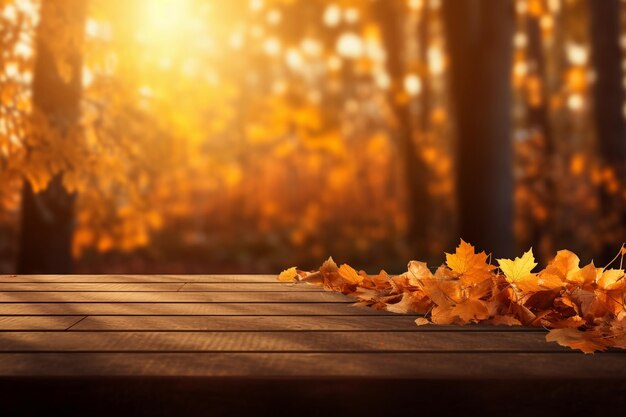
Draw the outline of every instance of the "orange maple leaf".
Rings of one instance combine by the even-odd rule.
[[[455,254],[446,253],[446,263],[450,269],[457,273],[462,281],[467,284],[476,284],[481,282],[490,277],[492,272],[496,267],[486,262],[487,256],[484,251],[477,254],[474,247],[461,239],[461,243],[456,249]]]
[[[601,333],[596,331],[581,331],[575,328],[564,328],[562,329],[552,329],[546,336],[546,340],[549,342],[555,342],[562,346],[569,347],[573,349],[578,349],[587,354],[591,354],[597,351],[602,351],[607,349],[607,343],[605,342]]]
[[[476,253],[473,246],[462,240],[454,254],[446,254],[446,264],[439,267],[434,275],[424,262],[411,261],[403,275],[390,276],[382,270],[378,275],[370,276],[345,264],[340,267],[330,258],[315,273],[289,268],[279,275],[280,281],[295,281],[318,285],[322,285],[325,289],[344,293],[357,299],[355,304],[398,313],[418,312],[427,316],[416,319],[416,324],[463,325],[470,323],[487,323],[495,325],[520,325],[551,328],[545,339],[589,354],[612,347],[626,349],[626,308],[624,304],[626,293],[626,278],[622,269],[595,268],[593,262],[580,269],[578,255],[566,250],[559,251],[553,261],[543,270],[536,273],[532,272],[536,265],[532,250],[513,260],[498,259],[502,273],[494,273],[495,266],[488,264],[486,252]]]

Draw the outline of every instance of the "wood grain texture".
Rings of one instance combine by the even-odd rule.
[[[13,331],[26,330],[46,330],[50,331],[65,330],[67,329],[85,317],[77,316],[0,316],[0,330],[4,331],[7,330]]]
[[[370,331],[423,332],[490,332],[513,333],[517,332],[546,334],[543,328],[526,328],[519,326],[497,326],[483,325],[449,326],[430,325],[417,327],[414,322],[416,317],[408,315],[385,314],[368,316],[337,315],[311,316],[307,315],[299,316],[295,315],[281,316],[263,315],[199,316],[88,316],[71,329],[74,331],[157,331],[161,330],[170,331],[326,331]]]
[[[521,332],[509,334],[495,331],[481,333],[469,332],[420,332],[404,333],[383,331],[379,332],[301,332],[294,336],[294,332],[218,332],[74,332],[70,331],[56,334],[52,338],[48,332],[10,332],[0,333],[0,352],[7,352],[151,352],[292,352],[415,352],[504,351],[521,353],[526,352],[564,352],[575,353],[556,344],[545,343],[545,334],[536,332],[529,334]]]
[[[103,376],[192,376],[215,377],[273,377],[306,378],[339,377],[414,378],[425,380],[457,379],[485,380],[505,377],[519,379],[583,379],[593,384],[598,381],[623,380],[626,376],[626,355],[619,353],[607,353],[596,356],[553,353],[418,353],[203,353],[0,353],[0,376]]]
[[[93,382],[96,391],[105,386],[107,378],[124,377],[153,381],[157,378],[200,378],[221,397],[219,380],[224,378],[241,383],[254,379],[261,381],[285,380],[283,388],[291,387],[289,381],[314,381],[331,378],[349,378],[353,380],[474,381],[485,384],[504,375],[514,382],[556,380],[607,380],[606,386],[617,387],[626,377],[626,354],[620,351],[589,356],[545,342],[544,330],[502,326],[415,326],[416,315],[398,315],[350,305],[355,299],[310,286],[279,283],[271,276],[160,276],[87,276],[0,276],[0,382],[21,379],[64,381],[84,380]]]
[[[0,278],[0,414],[26,416],[54,414],[69,416],[229,416],[238,415],[273,416],[278,414],[303,416],[381,416],[392,412],[397,414],[529,416],[620,415],[626,405],[626,353],[612,352],[587,356],[545,341],[544,330],[502,326],[415,326],[414,317],[350,306],[354,299],[314,287],[277,283],[274,276],[146,276],[34,275]]]
[[[275,275],[87,275],[73,274],[71,275],[0,275],[0,283],[157,283],[161,282],[166,283],[177,283],[194,282],[201,283],[245,283],[249,282],[258,283],[276,283],[281,284],[277,280]]]
[[[39,282],[41,283],[0,283],[0,292],[26,292],[30,291],[43,292],[49,291],[54,292],[62,292],[66,291],[77,292],[99,292],[103,291],[110,292],[142,292],[146,291],[153,292],[191,291],[206,292],[254,292],[258,291],[285,292],[293,291],[316,292],[322,292],[323,290],[313,286],[301,284],[283,284],[279,282],[271,283],[187,283],[183,282],[177,283],[157,283],[151,282],[139,283],[61,283]]]
[[[104,302],[108,303],[115,302],[127,303],[132,302],[154,302],[163,303],[186,302],[222,303],[227,302],[243,303],[270,302],[278,303],[291,302],[297,303],[326,302],[351,303],[355,300],[338,293],[324,292],[287,291],[267,292],[245,292],[241,291],[231,292],[124,292],[117,291],[111,292],[106,291],[94,292],[40,292],[30,291],[28,292],[0,292],[0,303],[51,303],[66,302],[75,303]]]
[[[357,316],[364,315],[395,315],[392,313],[365,307],[358,307],[343,303],[198,303],[193,303],[0,303],[0,315],[178,315],[182,316],[219,315],[308,315],[312,316],[341,315]]]
[[[346,316],[263,316],[254,315],[250,316],[217,316],[207,317],[185,316],[89,316],[73,327],[73,331],[99,330],[151,331],[168,330],[237,331],[317,331],[323,330],[344,331],[366,330],[371,331],[416,331],[415,317],[401,315],[383,316],[369,316],[365,318]]]

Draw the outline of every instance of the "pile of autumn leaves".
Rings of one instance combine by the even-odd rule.
[[[407,272],[393,277],[382,271],[377,275],[369,275],[344,264],[338,267],[330,257],[317,272],[306,272],[291,268],[282,272],[278,279],[282,281],[302,281],[355,297],[359,306],[366,306],[397,313],[416,313],[424,315],[415,321],[418,326],[431,324],[446,325],[463,325],[473,323],[543,327],[550,330],[545,339],[588,353],[614,348],[626,349],[626,310],[625,306],[626,284],[622,263],[626,248],[622,247],[614,262],[620,259],[619,269],[598,268],[592,263],[581,268],[578,256],[567,250],[559,251],[553,261],[542,271],[531,272],[537,265],[531,250],[515,260],[497,259],[498,267],[489,263],[485,252],[476,253],[473,246],[461,240],[454,254],[446,254],[446,263],[433,272],[424,262],[410,261]]]

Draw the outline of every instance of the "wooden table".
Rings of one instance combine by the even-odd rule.
[[[40,415],[46,411],[64,410],[61,415],[276,415],[276,409],[295,415],[382,415],[400,412],[440,414],[447,413],[509,416],[514,415],[611,415],[626,410],[626,353],[617,351],[588,356],[544,341],[544,330],[497,326],[414,326],[415,316],[393,314],[349,306],[352,299],[311,286],[280,283],[272,276],[161,276],[60,275],[56,276],[0,276],[0,416]]]

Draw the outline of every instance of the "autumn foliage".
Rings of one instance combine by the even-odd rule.
[[[424,315],[416,320],[416,325],[464,325],[476,323],[499,325],[538,327],[549,329],[545,340],[588,353],[614,348],[626,349],[626,281],[622,263],[626,248],[622,247],[612,263],[603,268],[596,267],[593,262],[581,267],[579,256],[568,250],[560,250],[544,270],[533,272],[537,264],[531,250],[514,259],[496,259],[497,266],[485,252],[476,253],[473,246],[462,240],[454,254],[446,253],[446,262],[433,272],[424,262],[410,261],[407,272],[393,277],[382,271],[376,275],[369,275],[363,271],[358,272],[347,264],[339,266],[330,257],[316,272],[304,272],[293,267],[282,272],[278,280],[305,282],[355,297],[357,306],[367,306],[396,313],[416,313]],[[619,268],[608,268],[619,260]]]

